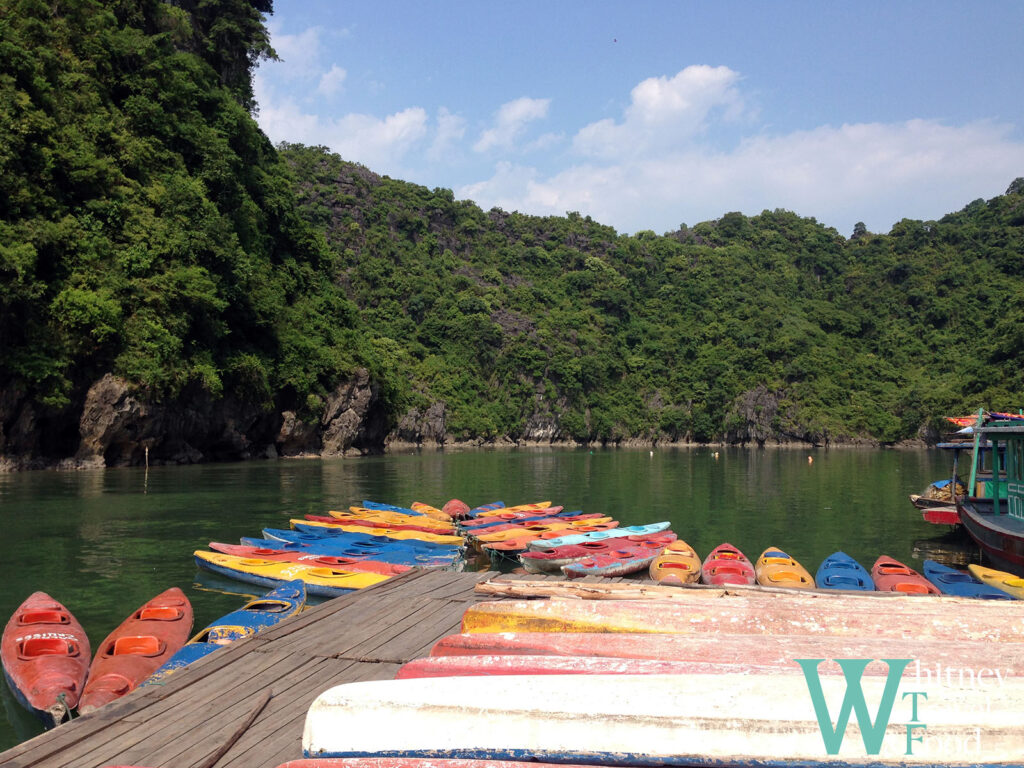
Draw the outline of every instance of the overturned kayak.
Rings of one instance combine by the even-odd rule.
[[[634,766],[759,766],[793,763],[806,767],[864,764],[887,766],[964,764],[944,746],[980,738],[986,762],[1006,766],[1017,763],[1024,750],[1024,729],[1019,728],[1019,712],[1024,710],[1024,681],[1011,678],[1001,687],[979,691],[964,684],[950,686],[950,695],[964,696],[965,706],[928,710],[927,742],[915,746],[914,755],[907,756],[905,726],[912,718],[912,701],[898,697],[885,676],[864,676],[859,682],[865,699],[876,703],[886,696],[889,715],[869,759],[864,759],[869,740],[850,732],[832,755],[827,754],[809,681],[801,673],[734,675],[510,675],[490,678],[487,698],[465,701],[466,680],[458,677],[355,682],[331,688],[317,697],[307,712],[302,743],[304,757],[417,757],[528,760]],[[814,676],[820,700],[842,701],[849,683],[840,676]],[[940,688],[931,686],[932,698],[939,698]]]
[[[80,714],[86,714],[125,695],[137,687],[173,656],[188,641],[193,625],[192,605],[180,588],[174,587],[149,600],[129,616],[99,644],[78,708]]]
[[[0,644],[0,660],[8,685],[19,703],[42,720],[47,727],[57,725],[67,719],[78,704],[85,683],[91,656],[90,644],[85,630],[65,606],[41,590],[32,594],[17,608],[5,627]]]

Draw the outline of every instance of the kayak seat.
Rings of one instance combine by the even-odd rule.
[[[929,590],[927,586],[921,584],[905,582],[899,582],[893,587],[893,591],[897,591],[912,594],[928,594]]]
[[[133,655],[148,656],[157,656],[163,653],[166,648],[166,644],[155,636],[147,635],[143,636],[129,636],[117,638],[104,652],[107,656]]]
[[[19,617],[19,624],[24,625],[38,624],[42,623],[51,624],[67,624],[71,621],[67,613],[58,610],[42,609],[23,612]]]
[[[25,660],[48,656],[64,656],[71,657],[78,656],[80,652],[78,643],[72,639],[45,637],[46,638],[27,638],[18,645],[18,657]]]
[[[173,621],[178,620],[184,616],[184,612],[181,607],[163,606],[151,606],[139,610],[136,614],[137,619],[150,621]]]

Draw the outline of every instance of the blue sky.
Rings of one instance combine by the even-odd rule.
[[[272,140],[322,145],[381,174],[452,191],[482,206],[542,215],[578,211],[627,234],[650,228],[659,234],[736,211],[751,215],[778,207],[814,218],[848,236],[858,220],[875,232],[887,232],[900,218],[936,219],[977,199],[1002,194],[1013,179],[1024,175],[1024,62],[1021,58],[1024,2],[695,2],[572,0],[473,2],[278,0],[268,24],[280,61],[260,64],[255,81],[261,127]]]

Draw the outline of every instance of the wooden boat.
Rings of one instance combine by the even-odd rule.
[[[711,551],[703,562],[701,572],[701,581],[706,584],[713,585],[725,585],[729,584],[746,585],[753,585],[756,581],[755,571],[748,558],[739,550],[730,544],[723,543]]]
[[[819,567],[815,575],[815,582],[818,588],[824,589],[845,590],[874,591],[875,587],[868,571],[853,558],[842,551],[838,551],[827,557]]]
[[[944,594],[971,598],[1013,600],[1012,596],[997,588],[983,583],[975,578],[969,573],[952,568],[933,560],[927,559],[922,563],[922,568],[925,578],[929,581]]]
[[[369,522],[374,522],[383,527],[392,527],[398,529],[420,529],[425,531],[446,534],[452,534],[455,530],[455,524],[450,521],[437,520],[420,515],[409,515],[388,511],[376,511],[357,508],[351,508],[347,510],[328,510],[326,517],[332,519],[350,521],[360,525],[364,525]]]
[[[582,656],[529,655],[521,654],[499,654],[495,655],[454,656],[433,656],[414,660],[406,663],[396,672],[395,679],[407,679],[431,677],[510,675],[544,675],[557,674],[568,675],[591,674],[683,674],[705,669],[685,662],[648,659]]]
[[[643,525],[623,526],[610,530],[585,533],[569,534],[533,542],[526,548],[537,551],[562,546],[636,535],[646,536],[665,531],[670,528],[671,523],[667,521]]]
[[[909,594],[925,594],[936,595],[941,594],[937,588],[917,572],[899,561],[884,555],[878,558],[872,568],[871,573],[877,591],[886,591],[901,592]]]
[[[173,587],[148,601],[129,616],[100,643],[91,665],[78,707],[79,714],[86,714],[127,694],[148,678],[186,643],[192,630],[193,614],[191,603],[181,589]]]
[[[0,643],[0,662],[10,689],[19,703],[42,720],[47,727],[62,723],[78,704],[86,679],[91,656],[89,640],[83,628],[66,607],[43,591],[32,594],[17,608],[6,625]]]
[[[197,566],[205,570],[249,583],[273,588],[297,579],[303,581],[308,594],[326,597],[333,597],[388,580],[389,576],[373,573],[360,573],[319,566],[272,561],[259,558],[244,558],[213,552],[196,550],[194,556]]]
[[[649,548],[665,547],[676,540],[676,534],[669,530],[646,536],[627,536],[565,545],[538,550],[530,550],[520,553],[519,560],[527,571],[533,573],[549,572],[558,573],[562,567],[585,559],[589,557],[614,551],[623,548],[629,548],[642,543]]]
[[[946,602],[955,598],[920,600],[906,594],[888,598],[859,594],[809,593],[802,590],[773,594],[770,603],[759,597],[730,596],[727,600],[716,590],[676,590],[683,593],[678,600],[505,600],[481,602],[468,606],[462,618],[462,632],[602,632],[703,634],[721,632],[723,627],[733,634],[773,634],[792,635],[796,627],[805,635],[863,638],[869,636],[904,638],[912,625],[914,636],[921,639],[945,638],[951,643],[961,640],[985,640],[1000,644],[1024,642],[1024,625],[1012,604],[1001,601],[957,600],[955,607]]]
[[[1019,577],[1014,574],[986,567],[976,564],[970,564],[968,568],[970,573],[981,582],[998,589],[1017,599],[1024,599],[1024,578]]]
[[[880,739],[878,754],[865,757],[865,745],[851,733],[838,756],[826,755],[820,724],[803,673],[773,674],[665,675],[498,675],[487,681],[488,697],[466,701],[466,679],[457,677],[356,682],[334,687],[317,696],[307,712],[302,743],[304,757],[388,757],[479,758],[642,766],[758,766],[795,764],[806,768],[869,763],[876,768],[908,765],[905,734],[894,726],[911,714],[909,701],[899,704],[891,737]],[[984,691],[956,680],[943,692],[963,705],[928,709],[928,748],[921,744],[913,762],[933,766],[965,764],[965,759],[941,745],[981,742],[986,763],[1003,766],[1017,765],[1024,750],[1024,731],[1019,724],[1019,713],[1024,710],[1024,681],[1012,678]],[[819,676],[823,701],[842,701],[849,685],[842,676]],[[858,682],[866,701],[880,702],[887,680],[881,676],[866,676]]]
[[[144,681],[143,685],[162,685],[168,677],[192,663],[241,638],[252,636],[301,612],[305,605],[307,593],[305,583],[297,579],[279,585],[262,597],[249,601],[240,609],[225,615],[214,621],[193,637],[151,675]]]
[[[247,537],[242,537],[241,542],[243,546],[268,547],[311,554],[331,555],[340,557],[361,559],[426,568],[451,568],[456,566],[463,560],[459,550],[450,550],[446,552],[426,552],[409,549],[398,542],[394,546],[359,540],[353,541],[332,537],[319,537],[313,536],[289,541],[281,539],[266,539]],[[288,534],[298,534],[293,531],[284,531]]]
[[[264,559],[279,562],[288,562],[319,566],[361,573],[375,573],[388,576],[394,576],[411,570],[413,566],[357,558],[305,553],[301,551],[263,547],[227,544],[218,542],[210,542],[208,546],[214,551],[239,557]]]
[[[786,553],[776,548],[769,548],[764,551],[758,559],[755,568],[755,576],[758,583],[763,586],[769,586],[808,589],[815,587],[814,580],[806,569]]]
[[[693,549],[684,541],[678,540],[668,545],[650,564],[649,572],[652,579],[657,583],[668,585],[680,585],[697,582],[700,578],[702,561]]]
[[[391,528],[378,528],[344,523],[343,521],[323,522],[317,522],[298,519],[290,519],[289,524],[295,530],[316,533],[325,532],[341,532],[362,534],[402,541],[416,541],[457,546],[463,545],[465,541],[462,536],[447,534],[440,534],[410,530],[398,530]]]
[[[907,674],[916,677],[921,670],[991,668],[993,648],[998,651],[1002,676],[1024,676],[1024,648],[1015,643],[993,644],[987,640],[959,640],[954,644],[944,638],[888,637],[842,635],[744,634],[725,633],[719,628],[712,631],[688,634],[595,632],[509,632],[452,634],[437,640],[430,652],[430,657],[512,655],[623,658],[684,662],[692,666],[692,672],[736,672],[797,671],[795,658],[913,658],[915,663]],[[826,663],[819,668],[822,674],[843,674],[838,664]],[[885,674],[885,665],[871,663],[864,674]]]
[[[376,536],[344,531],[326,527],[307,531],[266,528],[262,530],[264,537],[269,540],[301,542],[334,541],[366,549],[383,549],[441,556],[459,556],[462,546],[417,540],[401,540],[380,536]]]

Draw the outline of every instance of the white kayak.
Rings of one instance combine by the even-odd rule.
[[[636,535],[645,536],[664,531],[670,527],[671,522],[659,522],[650,524],[628,526],[602,531],[596,531],[588,533],[570,534],[554,538],[531,541],[527,545],[527,550],[538,551],[560,546]]]
[[[1024,710],[1024,681],[1012,678],[982,689],[953,677],[927,681],[866,674],[851,690],[863,696],[875,736],[864,739],[854,713],[836,754],[827,751],[807,679],[798,672],[767,674],[603,675],[531,675],[490,677],[486,697],[466,697],[470,679],[459,677],[359,682],[338,686],[321,694],[308,710],[303,737],[305,758],[377,756],[520,760],[639,766],[750,766],[794,762],[806,767],[852,765],[891,766],[1016,765],[1024,751],[1024,732],[1018,714]],[[834,724],[848,687],[843,675],[823,673],[813,677]],[[912,729],[912,754],[908,754],[907,726],[915,717],[928,727]],[[883,718],[883,688],[889,684],[890,716]],[[878,752],[869,754],[867,742],[877,737]],[[961,745],[978,751],[960,754],[949,745]],[[909,691],[924,691],[929,697],[904,695]]]

